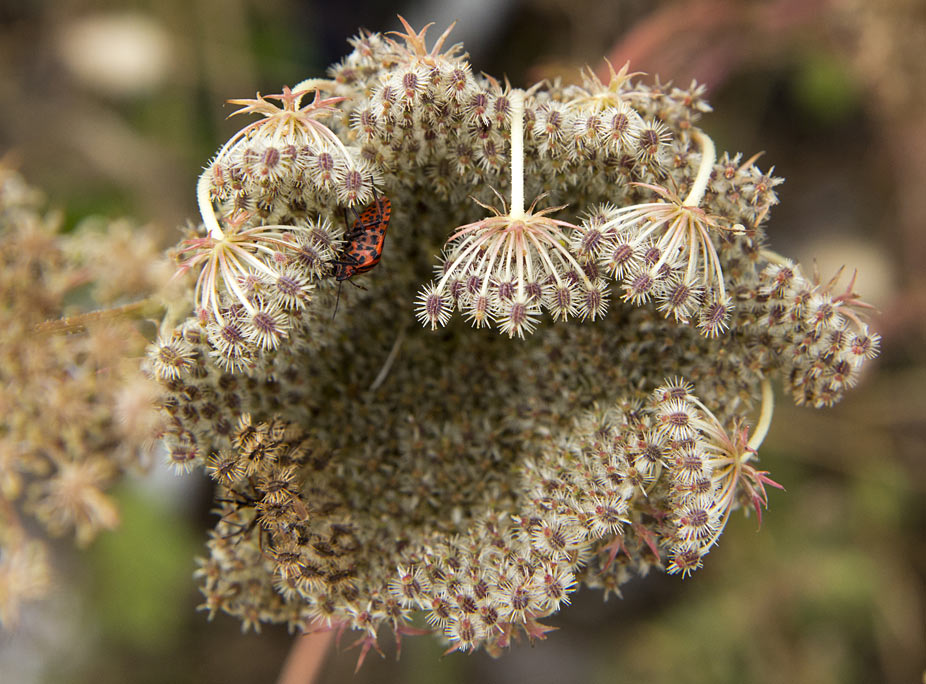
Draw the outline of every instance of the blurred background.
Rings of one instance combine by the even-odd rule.
[[[331,651],[319,682],[674,682],[900,683],[926,681],[926,505],[926,3],[920,0],[767,0],[752,2],[717,0],[424,0],[417,2],[254,0],[0,0],[0,155],[44,191],[69,227],[88,215],[131,216],[168,246],[179,238],[178,226],[195,216],[194,181],[210,155],[236,130],[226,99],[269,93],[316,75],[350,51],[346,40],[359,29],[396,30],[400,12],[415,28],[434,20],[436,35],[456,19],[452,40],[464,42],[474,67],[523,87],[548,76],[577,80],[580,67],[604,68],[603,57],[686,87],[693,78],[708,85],[714,111],[701,122],[722,151],[765,152],[759,164],[786,178],[768,230],[773,248],[832,274],[843,263],[860,271],[856,289],[880,311],[873,319],[884,339],[882,356],[849,399],[831,410],[796,409],[782,396],[761,462],[788,491],[772,491],[760,533],[755,518],[735,517],[704,569],[685,581],[656,573],[626,585],[623,600],[583,591],[552,623],[561,628],[540,645],[516,647],[502,657],[448,655],[430,638],[407,638],[400,661],[389,643],[383,660],[373,653],[355,677],[356,651]],[[156,473],[121,486],[122,527],[79,554],[61,545],[52,598],[29,608],[15,632],[0,634],[0,679],[6,684],[50,682],[270,682],[278,675],[293,638],[280,628],[242,636],[238,622],[222,617],[207,623],[191,575],[212,520],[208,484],[200,477]]]

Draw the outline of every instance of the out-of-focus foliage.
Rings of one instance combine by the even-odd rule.
[[[171,509],[169,503],[139,491],[137,486],[122,490],[117,497],[121,518],[119,533],[103,536],[90,553],[90,571],[93,601],[99,608],[101,627],[106,641],[149,650],[173,649],[178,647],[178,633],[188,622],[188,616],[184,615],[191,586],[188,557],[196,551],[199,543],[182,511]]]
[[[123,314],[136,311],[138,305],[121,303],[153,292],[166,273],[151,239],[132,237],[132,227],[119,222],[83,222],[72,234],[60,235],[57,215],[43,211],[41,197],[10,169],[0,165],[0,622],[8,630],[17,624],[22,601],[40,597],[50,588],[49,550],[42,535],[73,537],[79,546],[88,546],[100,532],[118,526],[118,509],[106,490],[126,471],[140,467],[152,445],[157,419],[151,407],[156,394],[139,370],[137,358],[145,348],[146,340]],[[113,306],[107,313],[81,313],[81,309]]]

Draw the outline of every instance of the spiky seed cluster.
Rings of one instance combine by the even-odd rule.
[[[345,288],[334,320],[330,262],[343,258],[338,245],[346,200],[294,164],[245,191],[266,198],[267,215],[235,209],[236,195],[221,195],[207,173],[199,188],[208,241],[190,244],[187,259],[206,276],[189,293],[203,313],[164,329],[148,356],[161,385],[170,460],[180,471],[201,466],[217,481],[219,520],[199,572],[207,611],[236,614],[247,628],[280,621],[299,629],[332,627],[358,630],[363,654],[383,635],[434,631],[454,649],[499,651],[520,635],[543,637],[542,619],[562,608],[579,585],[615,592],[632,576],[659,567],[686,575],[700,565],[734,508],[765,505],[766,474],[756,469],[756,451],[770,416],[769,378],[783,374],[801,391],[798,401],[818,404],[836,400],[850,383],[833,383],[845,355],[871,356],[878,343],[858,316],[856,296],[798,278],[791,263],[765,249],[765,226],[779,180],[740,155],[714,157],[713,144],[694,125],[707,107],[701,86],[680,89],[612,69],[607,84],[588,73],[580,87],[546,83],[523,92],[473,72],[458,45],[445,50],[446,33],[429,49],[424,34],[408,27],[399,35],[361,34],[351,54],[329,71],[334,83],[309,82],[341,100],[326,103],[324,126],[369,166],[378,192],[390,198],[394,212],[383,262],[363,278],[364,288]],[[517,340],[446,325],[454,309]],[[609,261],[621,241],[646,243],[646,251],[628,263]],[[485,208],[494,191],[510,200],[489,217],[476,215],[471,195]],[[624,285],[605,316],[608,289],[597,280],[602,269]],[[297,284],[274,293],[265,269],[292,274]],[[659,280],[654,290],[627,290],[631,272]],[[524,210],[524,198],[542,195],[559,210]],[[274,129],[267,123],[235,138],[230,148]],[[545,308],[554,320],[528,336]],[[595,324],[575,325],[562,320],[583,314]],[[415,290],[420,328],[409,320]],[[443,244],[443,259],[432,281],[433,260]],[[843,347],[839,330],[857,340]],[[297,283],[316,286],[310,298]],[[580,302],[595,291],[599,304]]]
[[[493,212],[494,216],[458,228],[448,241],[443,265],[438,269],[439,281],[427,286],[419,296],[418,319],[433,329],[446,324],[454,307],[462,309],[476,327],[486,326],[495,318],[502,333],[523,338],[525,332],[533,332],[540,308],[548,309],[555,320],[563,320],[577,314],[592,320],[602,317],[607,307],[607,290],[597,277],[597,269],[583,269],[568,249],[566,230],[573,231],[577,228],[565,221],[549,218],[548,214],[563,208],[559,207],[535,212],[536,200],[526,212],[523,206],[523,136],[524,94],[516,90],[511,97],[511,211],[506,212],[503,200],[501,211],[482,205]]]
[[[331,84],[307,82],[294,91],[287,87],[279,94],[229,101],[241,107],[232,114],[257,114],[263,117],[243,128],[226,143],[210,164],[203,176],[203,187],[208,189],[208,201],[220,207],[219,216],[232,218],[239,214],[255,215],[265,219],[288,211],[297,215],[309,205],[316,206],[319,197],[350,206],[367,203],[372,197],[373,169],[321,121],[337,112],[334,105],[344,99],[339,97],[323,97],[318,89]],[[302,100],[314,90],[315,94],[312,102],[303,105]]]
[[[595,263],[621,282],[624,292],[622,299],[637,307],[655,300],[659,311],[683,324],[696,324],[703,333],[713,338],[725,330],[733,304],[727,292],[721,260],[715,245],[747,230],[740,224],[725,224],[723,218],[709,215],[699,206],[709,188],[710,178],[714,171],[715,153],[712,141],[700,132],[694,131],[691,136],[700,144],[701,154],[698,172],[687,195],[683,200],[662,187],[638,184],[654,192],[661,200],[618,208],[606,203],[592,209],[583,225],[573,236],[572,246],[583,263]]]
[[[655,411],[659,431],[666,439],[666,467],[671,479],[669,520],[675,525],[667,543],[669,558],[668,572],[686,575],[701,566],[703,558],[717,542],[733,510],[745,504],[754,508],[761,521],[761,509],[767,507],[768,500],[765,484],[781,488],[765,471],[758,471],[750,462],[756,459],[756,448],[763,438],[769,422],[763,421],[751,438],[747,427],[741,422],[735,422],[729,432],[712,412],[696,397],[691,394],[692,387],[683,382],[658,387],[654,394]],[[767,384],[763,387],[765,407],[769,406],[770,389]]]
[[[287,226],[281,225],[239,229],[227,226],[221,239],[210,236],[189,238],[181,251],[180,271],[198,271],[194,294],[199,316],[206,325],[206,331],[216,357],[225,368],[236,370],[252,368],[262,351],[275,348],[297,328],[303,328],[312,321],[306,310],[316,282],[327,274],[339,250],[341,231],[325,219]],[[158,353],[154,367],[155,373],[170,372],[161,367],[160,356],[175,353],[167,349]]]
[[[818,408],[834,404],[857,382],[864,362],[879,355],[880,337],[862,320],[863,310],[872,308],[862,302],[854,291],[854,275],[843,292],[838,291],[842,270],[826,283],[816,277],[808,281],[799,265],[786,260],[767,265],[761,273],[756,301],[758,318],[757,323],[770,337],[770,349],[782,365],[795,401],[799,405],[808,404]]]
[[[210,539],[211,558],[201,563],[205,610],[231,612],[253,628],[273,616],[286,615],[294,626],[306,620],[354,627],[374,644],[383,625],[399,634],[413,632],[417,615],[423,615],[426,628],[442,634],[456,651],[484,647],[495,654],[520,635],[541,639],[547,629],[540,621],[567,604],[583,576],[599,581],[610,574],[666,563],[670,572],[692,572],[717,539],[732,510],[747,502],[759,508],[767,504],[764,484],[776,484],[748,464],[756,456],[743,431],[731,440],[715,417],[693,394],[688,382],[676,380],[656,388],[645,403],[624,398],[608,409],[589,412],[537,455],[521,455],[513,472],[515,516],[490,513],[456,526],[456,535],[438,533],[444,522],[425,521],[424,533],[390,549],[373,529],[358,523],[380,508],[376,500],[364,507],[348,506],[335,489],[319,488],[317,484],[342,478],[321,445],[291,425],[276,422],[256,424],[244,415],[232,437],[232,448],[212,455],[206,469],[219,484],[220,520]],[[260,542],[263,554],[255,554],[253,544]]]
[[[743,232],[743,226],[737,225],[724,227],[700,208],[686,205],[663,189],[652,186],[653,192],[667,200],[621,208],[605,205],[595,208],[573,237],[572,246],[583,263],[593,263],[620,283],[623,290],[622,299],[635,307],[654,302],[664,315],[684,324],[697,325],[706,335],[715,336],[724,331],[732,306],[713,235],[724,231]]]
[[[494,320],[502,333],[520,337],[534,330],[541,309],[547,309],[555,320],[564,320],[573,316],[595,320],[603,316],[607,308],[608,292],[594,270],[582,268],[566,247],[567,232],[576,228],[567,222],[551,218],[548,214],[563,207],[558,207],[534,212],[534,205],[520,216],[508,214],[503,206],[501,211],[490,209],[496,215],[458,228],[448,241],[436,281],[427,286],[418,296],[418,319],[433,329],[446,324],[455,308],[463,311],[467,319],[476,327],[489,326]]]
[[[489,187],[503,188],[510,163],[508,135],[512,90],[492,77],[474,74],[458,44],[444,51],[446,31],[429,51],[425,45],[425,30],[416,33],[405,23],[405,31],[394,38],[368,33],[353,40],[354,52],[329,71],[342,92],[364,93],[360,100],[349,98],[343,105],[348,125],[362,144],[362,157],[409,185],[423,172],[436,199],[460,203],[475,189],[481,202],[490,200]],[[585,75],[583,86],[533,88],[526,93],[524,124],[528,154],[525,162],[536,197],[539,187],[556,189],[552,204],[566,203],[583,190],[601,191],[630,181],[653,182],[663,177],[672,156],[670,122],[683,119],[689,122],[705,110],[702,87],[693,85],[689,91],[672,90],[687,103],[683,110],[658,105],[648,86],[632,82],[626,68],[614,73],[606,85],[592,74]]]

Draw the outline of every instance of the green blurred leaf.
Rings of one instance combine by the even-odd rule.
[[[188,523],[167,507],[165,503],[136,490],[125,488],[117,495],[121,517],[121,526],[115,533],[103,535],[93,547],[91,555],[94,599],[102,630],[106,638],[145,650],[162,649],[173,640],[175,632],[190,619],[189,597],[193,589],[192,560],[197,550],[195,538]]]
[[[796,101],[809,115],[822,123],[831,124],[845,120],[859,109],[860,99],[858,89],[844,63],[832,54],[820,53],[813,53],[801,62],[793,81],[793,90]]]

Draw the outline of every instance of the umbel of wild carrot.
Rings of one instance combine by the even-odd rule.
[[[524,90],[474,71],[460,45],[445,46],[449,29],[428,48],[427,27],[416,32],[402,19],[402,33],[361,33],[351,41],[352,51],[323,78],[239,104],[258,118],[221,148],[196,189],[203,221],[179,250],[181,269],[192,271],[187,319],[165,327],[150,353],[150,372],[161,380],[169,457],[178,469],[202,468],[216,481],[216,524],[197,572],[207,612],[235,614],[247,629],[282,621],[299,630],[354,629],[365,654],[384,634],[434,633],[454,649],[499,652],[517,638],[539,639],[548,631],[542,620],[562,609],[581,586],[617,593],[633,576],[657,568],[685,576],[699,568],[736,510],[762,511],[776,482],[759,464],[759,448],[772,416],[772,383],[781,381],[798,404],[831,405],[853,385],[879,345],[853,287],[805,275],[800,265],[770,250],[767,230],[780,179],[741,154],[719,153],[697,122],[709,110],[701,86],[672,87],[608,65],[606,79],[583,73],[581,84],[543,83]],[[391,205],[389,240],[343,292],[339,315],[332,317],[345,257],[345,217],[373,200],[373,191]]]

